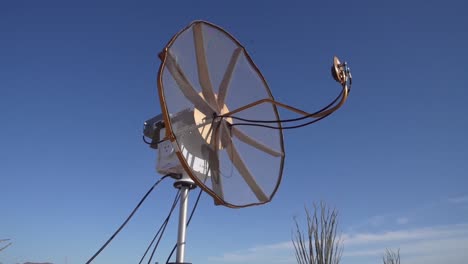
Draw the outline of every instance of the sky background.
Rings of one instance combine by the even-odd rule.
[[[277,100],[312,112],[327,104],[340,89],[329,74],[333,55],[347,60],[352,70],[354,85],[348,101],[337,113],[315,125],[285,133],[286,158],[282,184],[272,202],[263,206],[236,210],[214,206],[209,196],[203,195],[187,237],[186,260],[195,264],[294,263],[291,233],[295,216],[303,220],[303,207],[322,200],[338,209],[344,244],[343,264],[379,264],[385,248],[400,248],[403,264],[467,263],[468,253],[468,91],[466,86],[468,50],[468,2],[464,1],[356,1],[195,1],[191,2],[161,1],[82,1],[73,3],[62,1],[1,1],[0,9],[0,238],[10,238],[14,243],[0,254],[0,262],[5,264],[26,262],[85,263],[124,220],[152,184],[160,177],[155,171],[156,153],[141,141],[143,121],[160,113],[156,85],[158,54],[173,34],[194,20],[203,19],[221,26],[240,40],[261,70]],[[136,263],[166,215],[175,193],[171,180],[165,180],[151,195],[125,229],[93,263]],[[176,223],[172,221],[155,257],[158,262],[164,262],[176,238]]]

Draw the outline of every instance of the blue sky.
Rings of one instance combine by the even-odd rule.
[[[148,1],[138,2],[95,1],[75,3],[59,1],[18,1],[0,3],[0,209],[0,238],[12,238],[12,246],[0,253],[0,262],[49,261],[55,263],[83,263],[105,242],[159,176],[155,171],[156,154],[141,141],[143,120],[160,113],[155,80],[159,63],[157,55],[172,35],[193,20],[202,19],[222,26],[243,43],[267,80],[276,99],[311,112],[328,103],[337,94],[337,86],[328,74],[333,54],[350,63],[354,79],[353,89],[346,105],[332,116],[313,126],[285,132],[286,160],[282,185],[272,202],[264,206],[236,210],[214,206],[210,198],[205,195],[188,232],[187,260],[194,263],[294,263],[290,239],[294,216],[303,217],[303,207],[322,200],[340,210],[340,225],[345,241],[343,263],[378,263],[385,248],[401,248],[403,263],[466,263],[468,244],[468,133],[466,76],[468,4],[464,1],[335,1],[328,3],[315,3],[311,1],[202,1],[182,3]],[[167,212],[175,191],[170,181],[165,181],[150,197],[127,227],[93,263],[136,263]],[[172,222],[155,259],[164,262],[175,239],[175,226]]]

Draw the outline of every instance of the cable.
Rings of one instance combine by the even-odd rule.
[[[229,125],[232,126],[249,126],[262,127],[281,130],[289,129],[293,129],[302,127],[318,122],[331,114],[333,113],[330,113],[326,115],[314,120],[299,125],[284,127],[278,127],[266,125],[251,123],[236,123]]]
[[[155,144],[157,145],[162,142],[166,140],[167,139],[163,139],[156,142],[155,143],[147,141],[145,135],[143,135],[142,138],[143,142],[148,145],[152,145]]]
[[[169,213],[163,224],[153,239],[153,240],[150,245],[153,243],[157,236],[160,231],[161,231],[161,235],[160,235],[158,240],[156,243],[154,248],[148,261],[148,264],[150,264],[156,251],[161,240],[163,236],[166,229],[167,225],[176,206],[180,199],[181,195],[181,193],[179,189],[174,200],[173,204]]]
[[[11,246],[13,242],[9,242],[8,244],[0,248],[0,252],[4,250],[10,246]],[[7,242],[11,240],[12,239],[0,239],[0,242]]]
[[[221,115],[217,116],[215,112],[214,118],[219,117],[222,119],[225,118],[229,118],[246,122],[250,123],[243,123],[231,124],[231,126],[236,125],[241,125],[261,127],[269,128],[274,129],[291,129],[298,128],[312,124],[328,116],[342,106],[342,105],[346,100],[349,93],[351,89],[352,81],[350,70],[346,63],[344,63],[339,65],[344,79],[342,80],[334,76],[335,80],[336,80],[342,84],[342,90],[334,100],[326,106],[319,110],[313,113],[309,114],[299,110],[280,103],[273,101],[269,103],[276,104],[289,109],[296,112],[300,112],[306,115],[296,118],[287,119],[267,120],[259,120],[243,118],[227,114],[228,115]],[[278,124],[279,126],[283,123],[300,121],[307,118],[317,118],[316,120],[293,126],[285,127],[279,127],[275,126],[263,125],[260,123],[265,123]],[[265,99],[247,105],[240,109],[244,110],[251,107],[264,102],[270,101]],[[333,106],[341,97],[341,101],[337,105],[333,107]],[[242,110],[235,110],[232,112],[238,112]],[[335,59],[335,68],[336,66],[336,57]]]
[[[146,141],[145,135],[143,135],[142,138],[143,142],[147,144],[147,145],[151,145],[151,142]]]
[[[148,196],[159,183],[164,179],[170,175],[165,175],[160,178],[148,191],[133,210],[131,213],[124,222],[114,233],[98,251],[85,263],[87,264],[91,263],[104,249],[108,245],[130,220],[141,205],[146,199]]]
[[[173,204],[170,210],[168,215],[163,223],[155,235],[145,252],[139,262],[139,264],[141,264],[152,245],[163,228],[165,229],[165,224],[166,226],[168,222],[180,198],[180,189],[176,194]],[[162,237],[162,234],[161,235]]]
[[[289,119],[271,120],[259,120],[247,119],[229,115],[221,115],[218,117],[225,118],[230,118],[246,122],[261,123],[282,123],[299,121],[313,116],[321,113],[329,108],[337,102],[343,94],[342,90],[335,99],[330,103],[328,105],[317,111],[301,117]]]
[[[188,227],[195,212],[197,208],[201,195],[203,191],[200,187],[200,190],[193,208],[186,225]],[[166,264],[168,264],[170,260],[170,259],[175,251],[177,247],[177,243],[176,243],[173,248],[169,256],[166,261]]]

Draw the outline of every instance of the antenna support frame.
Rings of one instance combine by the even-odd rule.
[[[183,189],[181,188],[186,187],[190,190],[197,188],[196,187],[196,185],[193,180],[188,177],[189,176],[185,177],[180,174],[177,175],[181,175],[180,178],[175,178],[176,180],[173,185],[174,187],[178,189]],[[170,176],[174,178],[172,175]]]
[[[174,176],[171,176],[176,179],[174,187],[180,190],[180,204],[179,215],[178,232],[177,245],[176,262],[168,264],[192,264],[190,263],[184,262],[185,253],[186,237],[187,219],[188,205],[189,191],[197,187],[194,182],[185,172],[181,174],[175,174]],[[178,176],[177,178],[173,177]]]

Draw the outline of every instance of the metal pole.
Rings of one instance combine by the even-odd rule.
[[[190,187],[188,186],[183,185],[181,188],[180,209],[179,216],[178,235],[177,248],[176,263],[184,263],[185,249],[186,229],[187,217],[188,203],[188,199]]]

